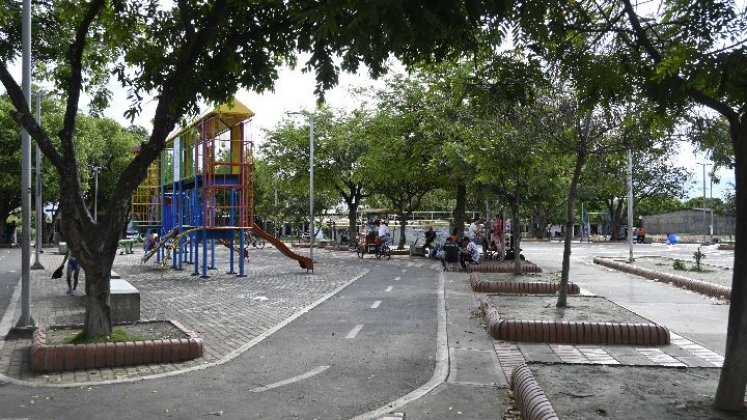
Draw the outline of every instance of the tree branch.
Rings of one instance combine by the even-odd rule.
[[[126,206],[132,193],[138,185],[138,180],[142,179],[147,168],[159,155],[169,132],[173,129],[184,108],[191,99],[183,88],[194,75],[195,71],[193,63],[198,53],[204,50],[211,40],[215,38],[218,29],[227,11],[227,0],[218,0],[214,4],[205,24],[191,39],[187,40],[178,56],[177,62],[172,74],[165,82],[159,98],[153,121],[153,129],[150,139],[142,146],[141,151],[124,170],[119,178],[113,195],[109,204],[110,209],[122,205]]]
[[[672,75],[673,79],[683,86],[688,95],[697,102],[718,112],[728,119],[731,124],[739,124],[739,114],[726,104],[708,95],[702,91],[691,86],[685,79],[678,75]],[[661,54],[656,48],[648,37],[640,22],[640,20],[631,3],[630,0],[623,0],[625,10],[628,15],[629,21],[640,44],[649,56],[657,65],[662,62],[662,58]]]
[[[63,166],[61,157],[46,133],[43,129],[32,116],[21,89],[12,77],[8,71],[5,63],[0,63],[0,80],[5,88],[13,104],[17,111],[13,114],[13,118],[30,134],[53,165],[60,171]]]
[[[59,135],[63,149],[63,153],[70,156],[74,156],[74,150],[72,145],[72,141],[78,109],[81,87],[82,89],[82,57],[86,43],[86,37],[90,27],[94,19],[104,6],[106,0],[92,0],[88,7],[83,19],[77,29],[74,42],[70,46],[66,54],[70,65],[70,74],[67,82],[67,98],[66,109],[63,124],[63,128]]]

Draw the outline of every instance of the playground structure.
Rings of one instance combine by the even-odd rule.
[[[301,267],[313,271],[313,260],[294,253],[281,242],[265,232],[254,223],[253,206],[253,143],[248,137],[250,120],[254,113],[235,98],[231,103],[217,106],[203,113],[187,126],[176,129],[166,140],[166,145],[159,158],[151,164],[144,179],[133,195],[131,216],[139,231],[145,232],[145,252],[142,263],[156,255],[156,261],[165,265],[170,258],[173,269],[182,270],[185,264],[194,264],[194,274],[206,278],[208,269],[215,269],[215,245],[220,243],[231,249],[229,274],[235,274],[235,256],[238,255],[238,276],[245,276],[245,259],[248,245],[245,233],[250,231],[273,245],[285,255],[298,261]],[[139,153],[139,148],[134,148],[132,152]]]

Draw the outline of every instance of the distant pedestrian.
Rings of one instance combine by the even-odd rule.
[[[65,263],[67,262],[66,279],[68,287],[67,295],[75,295],[79,279],[79,275],[81,267],[80,263],[71,255],[69,249],[64,258],[62,263],[53,274],[51,278],[61,278],[63,267],[65,267]]]
[[[478,240],[478,232],[480,228],[480,220],[479,216],[476,216],[473,220],[468,229],[468,234],[469,240],[476,244]]]
[[[641,244],[645,242],[645,239],[646,231],[644,226],[640,226],[637,231],[637,241],[640,245]]]

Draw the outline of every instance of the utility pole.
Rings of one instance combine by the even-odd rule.
[[[31,300],[30,295],[30,222],[31,182],[31,139],[28,131],[22,130],[22,161],[21,184],[22,202],[21,269],[22,275],[21,279],[22,287],[21,299],[22,313],[15,327],[23,329],[33,327],[34,323],[30,313]],[[31,102],[31,0],[24,0],[22,15],[22,85],[23,95],[28,109]]]
[[[710,166],[712,164],[703,162],[698,164],[702,166],[703,182],[703,224],[704,228],[703,243],[707,242],[706,241],[707,237],[710,231],[711,239],[712,242],[712,221],[710,227],[707,223],[706,214],[708,209],[706,206],[707,195],[706,194],[706,166]],[[713,214],[712,216],[713,209],[710,209],[712,220]]]
[[[629,262],[634,262],[633,247],[633,188],[632,165],[632,150],[628,149],[627,161],[628,171],[628,212],[627,216],[628,224],[628,230],[629,254]]]
[[[37,143],[35,157],[36,161],[35,170],[35,178],[36,186],[35,190],[36,196],[35,204],[36,210],[36,234],[35,247],[34,262],[31,268],[33,270],[44,269],[44,267],[40,261],[39,255],[42,251],[41,249],[43,240],[42,237],[44,222],[44,218],[42,204],[42,187],[41,164],[41,152]],[[37,90],[36,101],[36,108],[37,122],[41,127],[41,110],[42,92]]]
[[[288,112],[287,115],[303,115],[308,116],[309,120],[310,145],[309,150],[309,163],[310,185],[310,200],[309,205],[310,219],[309,230],[310,238],[309,257],[313,262],[313,252],[315,236],[314,227],[314,112],[308,113],[310,112]]]

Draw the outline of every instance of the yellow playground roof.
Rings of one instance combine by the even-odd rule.
[[[166,140],[167,144],[183,134],[193,127],[197,125],[203,120],[207,120],[216,115],[220,116],[219,120],[223,124],[225,130],[241,121],[251,118],[255,113],[245,105],[234,97],[229,103],[219,105],[205,111],[187,125],[175,128]]]

